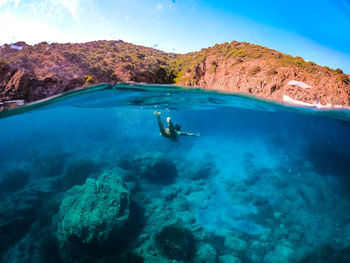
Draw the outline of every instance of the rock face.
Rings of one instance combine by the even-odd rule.
[[[151,83],[171,83],[172,78],[168,76],[168,72],[165,68],[168,60],[172,57],[172,55],[150,48],[129,44],[122,41],[96,41],[80,44],[50,44],[43,42],[33,46],[20,42],[13,44],[22,48],[20,49],[13,49],[11,45],[6,44],[0,47],[0,101],[17,100],[23,100],[27,102],[35,101],[44,98],[69,90],[79,87],[90,85],[94,83],[105,82],[111,83],[133,81]]]
[[[19,100],[23,100],[26,102],[30,102],[38,100],[69,90],[83,86],[85,80],[76,78],[70,79],[60,79],[60,76],[44,77],[38,77],[37,75],[33,70],[29,70],[25,68],[17,68],[16,66],[0,62],[0,101]]]
[[[4,45],[0,47],[0,101],[21,100],[28,102],[37,100],[79,87],[90,85],[94,83],[103,82],[112,83],[134,81],[139,82],[168,84],[175,83],[186,86],[194,86],[226,92],[247,94],[279,101],[284,101],[286,96],[292,99],[308,103],[317,103],[325,105],[349,107],[350,76],[343,73],[341,69],[334,69],[319,66],[300,57],[293,57],[265,47],[235,41],[218,45],[195,52],[179,55],[118,41],[96,41],[79,44],[50,44],[43,42],[33,46],[20,42],[13,44],[22,48],[14,50],[11,45]],[[295,85],[298,81],[306,84],[301,86]]]
[[[64,243],[72,241],[85,245],[94,245],[101,246],[108,242],[111,238],[117,238],[128,222],[130,213],[129,208],[129,192],[124,185],[119,176],[112,171],[106,171],[96,179],[88,178],[83,186],[76,186],[66,192],[66,195],[60,207],[59,214],[59,239]]]
[[[180,85],[199,86],[204,88],[233,93],[238,93],[249,94],[263,98],[274,99],[272,100],[283,101],[285,95],[293,99],[309,103],[319,102],[323,105],[331,104],[332,106],[339,105],[349,107],[350,80],[350,76],[343,73],[341,69],[334,70],[327,67],[321,67],[312,62],[308,62],[300,57],[293,57],[261,46],[233,41],[234,42],[221,44],[201,51],[178,56],[174,62],[177,74],[177,81]],[[306,83],[302,87],[292,84],[299,82]]]
[[[166,226],[155,236],[156,242],[161,251],[165,254],[168,259],[181,260],[188,262],[192,261],[195,251],[195,241],[194,237],[190,231],[182,227],[171,225],[169,226]]]
[[[139,176],[143,179],[153,184],[168,185],[174,183],[178,175],[178,171],[176,166],[173,161],[165,157],[162,153],[154,151],[155,152],[147,152],[139,153],[132,157],[129,156],[124,160],[120,163],[120,166],[125,169],[130,171],[132,175]]]

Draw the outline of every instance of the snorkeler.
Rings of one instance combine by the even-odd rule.
[[[174,126],[169,116],[168,118],[167,116],[168,128],[164,128],[164,125],[160,115],[162,113],[155,111],[154,114],[157,118],[160,131],[161,135],[165,137],[175,141],[178,140],[178,136],[195,136],[197,137],[201,135],[198,133],[194,133],[182,132],[181,129],[181,125],[179,124],[177,124]]]

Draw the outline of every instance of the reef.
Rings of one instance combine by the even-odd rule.
[[[217,142],[193,141],[189,144],[173,144],[167,141],[155,151],[154,146],[132,149],[127,141],[124,146],[128,151],[121,149],[122,144],[118,142],[102,146],[100,139],[92,148],[90,155],[69,145],[65,149],[42,152],[34,158],[29,154],[21,166],[14,168],[9,164],[0,180],[0,186],[3,190],[0,202],[0,255],[2,262],[9,263],[39,262],[58,263],[66,262],[131,263],[189,262],[198,263],[263,263],[347,262],[349,258],[350,226],[345,212],[350,207],[349,194],[339,190],[339,174],[344,174],[344,170],[326,170],[338,176],[333,178],[325,173],[316,173],[316,160],[306,161],[304,157],[309,154],[295,142],[296,146],[281,153],[258,144],[223,136]],[[270,138],[269,145],[280,145],[274,138]]]
[[[129,219],[130,213],[130,194],[120,177],[114,171],[110,170],[105,172],[96,179],[88,178],[82,186],[77,185],[67,191],[59,209],[58,217],[59,219],[58,232],[59,242],[65,244],[62,246],[67,247],[67,244],[77,246],[81,249],[94,253],[91,249],[111,247],[118,248],[118,246],[123,244],[124,231]]]
[[[1,192],[6,194],[11,193],[23,188],[29,182],[30,178],[30,173],[27,171],[19,169],[13,169],[13,170],[6,172],[0,182],[0,192]]]
[[[126,155],[120,162],[121,166],[126,169],[130,171],[133,175],[145,180],[150,183],[158,184],[167,185],[174,183],[178,175],[178,171],[176,166],[173,161],[165,157],[163,153],[157,152],[142,152],[144,153],[139,153],[132,157]]]
[[[188,230],[179,226],[171,225],[163,228],[159,233],[155,235],[155,239],[158,246],[168,259],[182,260],[187,262],[192,260],[195,252],[195,240],[193,234]]]

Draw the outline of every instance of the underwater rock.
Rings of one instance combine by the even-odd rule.
[[[278,263],[293,262],[291,261],[295,258],[295,254],[293,249],[284,245],[278,244],[273,251],[268,252],[266,256],[264,258],[264,262],[271,263]]]
[[[49,263],[57,263],[61,262],[59,251],[59,243],[57,237],[54,235],[48,235],[43,238],[43,239],[40,246],[40,257],[42,262]]]
[[[200,245],[196,254],[195,261],[195,263],[216,263],[217,261],[217,254],[215,249],[209,244],[205,243],[205,244]]]
[[[240,253],[245,251],[247,247],[247,243],[245,241],[235,237],[228,236],[227,238],[226,236],[224,243],[226,248],[230,250],[230,252],[233,252]]]
[[[144,262],[144,258],[137,254],[131,251],[127,251],[119,255],[110,257],[106,257],[101,260],[98,261],[98,263],[114,263],[118,262],[123,263],[142,263]]]
[[[162,159],[160,160],[159,160],[152,166],[143,173],[140,175],[144,178],[151,183],[168,185],[174,183],[175,180],[177,176],[177,169],[174,163],[171,161],[167,159]]]
[[[34,167],[35,165],[36,174],[39,177],[55,177],[61,175],[64,169],[64,166],[66,158],[66,154],[60,153],[52,153],[54,154],[49,154],[39,158],[35,160]]]
[[[135,155],[135,157],[131,161],[130,165],[122,167],[132,167],[131,170],[142,178],[146,180],[150,183],[168,185],[174,183],[178,174],[177,168],[175,164],[169,159],[164,157],[163,153],[157,152],[146,152],[148,153],[143,153]]]
[[[157,245],[165,256],[169,259],[191,261],[195,253],[195,240],[193,235],[190,231],[185,228],[178,226],[174,225],[170,225],[164,227],[159,233],[155,235],[155,240]]]
[[[178,191],[176,187],[171,186],[169,187],[164,187],[162,190],[162,195],[163,195],[165,200],[168,201],[170,201],[177,197],[178,193]]]
[[[93,174],[99,171],[99,167],[100,168],[97,164],[90,160],[77,160],[68,164],[64,175],[62,179],[62,185],[64,189],[68,189],[74,186],[75,185],[80,185],[84,184],[85,180]]]
[[[0,183],[0,190],[1,192],[12,193],[22,188],[29,182],[30,174],[27,172],[23,170],[17,169],[13,169],[13,170],[6,172]]]
[[[220,256],[219,261],[221,263],[241,263],[241,260],[231,255],[223,255],[225,256]]]
[[[37,218],[40,207],[42,205],[42,201],[37,193],[32,191],[19,191],[5,199],[1,199],[0,204],[0,256],[24,237],[29,231],[33,224]]]
[[[132,251],[126,251],[122,253],[114,253],[96,258],[97,257],[92,257],[88,255],[85,255],[78,260],[75,260],[74,263],[142,263],[144,262],[144,258],[138,254]]]
[[[130,194],[124,185],[120,177],[113,170],[108,170],[96,179],[88,178],[83,186],[75,186],[71,189],[67,191],[65,197],[60,206],[59,215],[60,220],[58,230],[60,241],[65,243],[74,240],[76,243],[84,245],[94,245],[101,246],[107,243],[113,237],[117,238],[122,232],[128,222],[130,213],[129,208],[130,203],[129,198]]]
[[[183,169],[184,177],[194,180],[206,179],[218,173],[218,170],[216,166],[215,161],[213,156],[209,154],[205,154],[207,155],[204,155],[203,160],[199,161],[191,162],[187,162],[182,165]]]
[[[335,249],[330,246],[326,245],[324,245],[315,250],[310,254],[298,261],[300,263],[346,263],[350,262],[350,247],[346,247],[342,249],[338,250]]]

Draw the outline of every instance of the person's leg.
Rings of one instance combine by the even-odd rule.
[[[168,135],[165,130],[163,122],[160,115],[162,114],[160,112],[156,112],[155,110],[154,114],[157,118],[160,131],[161,135],[167,137]]]
[[[200,135],[200,133],[193,133],[183,132],[182,131],[178,132],[178,135],[181,136],[192,136],[199,137]]]
[[[167,117],[167,120],[170,134],[172,138],[177,138],[178,135],[170,118],[171,117]]]

